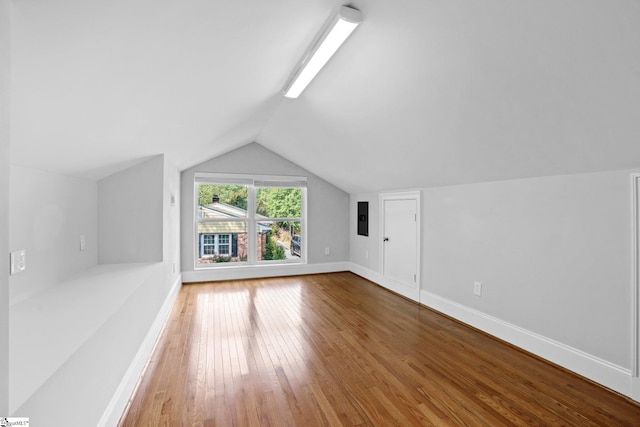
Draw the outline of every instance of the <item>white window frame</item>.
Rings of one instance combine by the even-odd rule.
[[[231,234],[219,233],[207,233],[203,235],[202,250],[202,256],[231,256],[232,252],[232,239]],[[214,253],[210,254],[204,253],[204,247],[213,247]],[[220,245],[227,245],[229,248],[228,252],[220,252]],[[213,243],[205,243],[206,236],[213,236]],[[220,237],[225,236],[229,239],[228,243],[220,243]]]
[[[209,255],[214,256],[216,253],[215,240],[215,234],[203,234],[202,239],[202,241],[201,246],[202,244],[201,252],[199,249],[198,253],[202,252],[202,257],[209,256]],[[213,253],[210,254],[205,252],[207,251],[204,249],[208,247],[213,247]],[[206,243],[208,235],[213,237],[213,243]]]
[[[215,237],[216,252],[218,255],[229,256],[232,254],[232,239],[231,234],[215,234],[214,233]],[[228,247],[228,251],[224,253],[220,250],[220,246],[221,246],[224,245]],[[225,243],[221,243],[220,240],[222,236],[227,237],[228,241]]]
[[[206,172],[195,172],[194,177],[194,213],[193,217],[194,231],[194,269],[231,268],[240,268],[248,265],[253,266],[281,264],[306,264],[308,243],[307,236],[307,178],[300,176],[235,174]],[[198,263],[199,248],[198,227],[198,222],[228,222],[232,220],[210,219],[198,218],[198,184],[215,184],[246,185],[248,194],[247,207],[247,217],[234,219],[231,221],[245,222],[247,233],[247,262],[203,264]],[[268,221],[279,222],[291,221],[300,222],[301,247],[301,256],[283,260],[257,260],[257,222],[266,220],[256,220],[256,187],[283,187],[287,188],[296,187],[301,189],[301,216],[294,218],[269,218]],[[232,244],[230,239],[230,250]]]

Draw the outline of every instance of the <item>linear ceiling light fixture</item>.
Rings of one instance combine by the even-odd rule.
[[[292,98],[297,98],[305,88],[355,29],[362,22],[362,16],[360,11],[346,6],[341,6],[336,15],[326,23],[322,31],[307,50],[296,68],[287,82],[283,90],[285,97]]]

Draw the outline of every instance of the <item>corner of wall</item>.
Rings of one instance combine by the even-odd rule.
[[[163,256],[164,155],[159,155],[98,181],[98,264],[154,262],[162,262]]]
[[[181,271],[180,248],[181,187],[181,174],[177,167],[173,164],[169,158],[165,156],[164,163],[163,204],[164,208],[163,233],[163,259],[168,275],[173,279],[179,276]]]
[[[9,296],[11,305],[52,287],[72,276],[97,264],[97,185],[95,181],[58,174],[16,165],[10,165],[10,178],[13,183],[9,197],[11,230],[9,242],[12,250],[25,249],[27,256],[27,268],[23,273],[9,277]],[[85,236],[85,248],[81,250],[80,243],[81,236]]]
[[[350,198],[350,262],[358,266],[366,271],[377,272],[379,268],[379,194],[375,193],[369,194],[352,194]],[[357,203],[360,201],[365,201],[369,203],[368,221],[369,231],[369,236],[361,236],[357,234]]]

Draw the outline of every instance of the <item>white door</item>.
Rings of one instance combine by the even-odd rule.
[[[415,197],[397,198],[402,196],[382,197],[383,220],[382,241],[382,272],[384,279],[384,285],[395,292],[418,302],[420,293],[418,267],[419,239],[419,217],[418,213],[419,199]]]

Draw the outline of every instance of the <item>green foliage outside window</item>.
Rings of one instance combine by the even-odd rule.
[[[286,217],[293,218],[301,216],[301,188],[296,188],[263,187],[256,190],[256,213],[271,218],[281,218]],[[216,184],[200,184],[198,187],[198,204],[204,206],[212,203],[215,194],[219,197],[220,202],[243,209],[247,209],[248,198],[247,187],[242,185]]]
[[[256,213],[272,218],[292,218],[301,216],[301,188],[296,188],[263,187],[256,190]]]
[[[277,244],[274,238],[274,231],[273,229],[268,232],[264,251],[262,255],[263,260],[281,260],[286,259],[285,251],[283,247]]]
[[[248,198],[247,187],[242,185],[214,184],[200,184],[198,187],[198,204],[204,206],[212,203],[214,194],[218,196],[221,203],[225,203],[246,210],[247,208]]]

